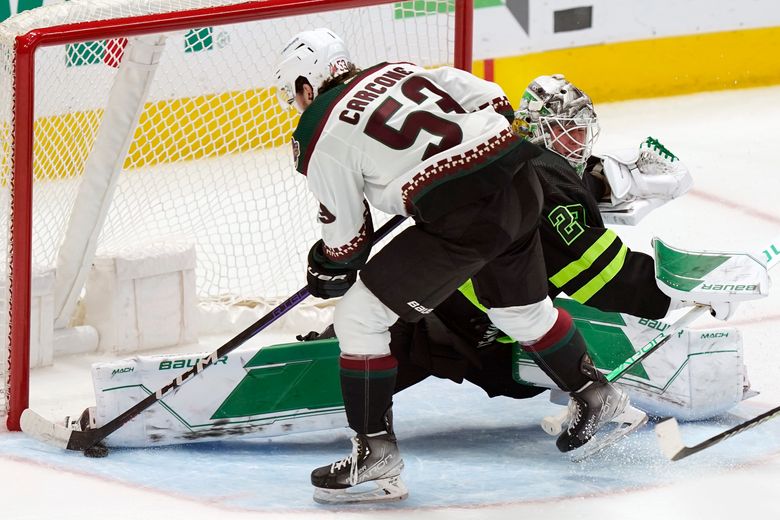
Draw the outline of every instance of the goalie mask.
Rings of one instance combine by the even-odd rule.
[[[275,75],[276,79],[277,96],[281,104],[286,108],[293,106],[302,113],[304,109],[296,100],[296,94],[301,91],[304,79],[311,85],[315,98],[324,82],[349,72],[352,62],[343,40],[329,29],[322,28],[301,32],[292,38],[282,50]]]
[[[514,130],[519,135],[525,137],[535,144],[542,145],[567,159],[581,177],[586,163],[592,152],[592,147],[599,134],[599,128],[592,102],[589,96],[566,80],[563,75],[557,74],[550,76],[540,76],[529,85],[524,93],[518,110],[515,114]]]

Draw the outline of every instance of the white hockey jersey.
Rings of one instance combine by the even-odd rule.
[[[349,82],[334,87],[319,95],[303,114],[293,135],[293,147],[297,170],[307,176],[309,187],[319,202],[325,255],[332,261],[344,263],[363,253],[371,240],[372,227],[366,199],[376,208],[389,214],[420,215],[418,204],[423,197],[444,182],[478,172],[524,142],[513,134],[511,128],[512,107],[499,86],[449,66],[428,70],[409,63],[382,63],[361,72]]]

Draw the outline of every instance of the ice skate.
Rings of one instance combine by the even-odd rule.
[[[646,423],[647,419],[646,414],[630,405],[628,395],[622,390],[604,381],[593,381],[578,391],[571,394],[569,405],[569,423],[567,428],[558,438],[556,444],[560,451],[565,452],[580,449],[573,457],[574,460],[582,460],[613,444]],[[615,427],[608,432],[603,429],[609,423],[615,423]]]
[[[404,500],[408,495],[408,491],[400,476],[404,464],[398,449],[395,437],[391,432],[371,435],[359,434],[352,439],[353,449],[349,456],[332,464],[315,469],[311,475],[311,481],[315,488],[314,499],[317,503],[334,504]],[[363,483],[376,486],[372,489],[359,490],[353,488]]]

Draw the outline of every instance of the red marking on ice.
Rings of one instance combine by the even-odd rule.
[[[694,330],[718,328],[719,327],[740,327],[766,324],[771,323],[780,322],[780,314],[768,315],[760,316],[750,319],[742,319],[723,321],[717,321],[709,320],[708,323],[689,327],[689,328]]]
[[[776,215],[760,211],[744,204],[740,204],[726,198],[709,193],[697,190],[691,190],[688,195],[710,202],[725,206],[731,209],[737,210],[749,215],[774,224],[780,224],[780,218]]]

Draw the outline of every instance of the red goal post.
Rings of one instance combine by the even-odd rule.
[[[3,176],[8,228],[5,280],[7,312],[5,356],[0,356],[3,395],[0,404],[0,416],[5,409],[8,430],[19,430],[19,415],[29,404],[32,284],[34,257],[34,227],[42,217],[34,216],[34,187],[40,179],[50,174],[36,154],[49,153],[53,160],[69,155],[76,148],[90,149],[94,142],[67,144],[64,148],[48,150],[51,145],[41,141],[48,128],[53,135],[74,119],[74,115],[58,113],[43,124],[40,119],[48,116],[48,108],[39,114],[41,70],[35,66],[43,48],[54,47],[66,49],[67,60],[74,47],[85,42],[113,41],[153,34],[188,31],[266,20],[275,27],[289,19],[318,14],[345,13],[343,27],[331,24],[331,28],[343,35],[349,24],[365,24],[357,13],[390,6],[398,20],[406,16],[410,20],[444,13],[451,21],[445,29],[447,63],[422,63],[415,55],[396,58],[431,66],[449,64],[470,71],[473,5],[471,0],[392,2],[377,0],[277,0],[238,2],[228,0],[190,0],[161,2],[117,0],[74,0],[66,3],[34,9],[11,18],[0,25],[0,38],[9,54],[4,60],[6,88],[12,92],[8,114],[2,119]],[[440,29],[432,28],[430,35],[416,35],[415,25],[410,24],[399,32],[367,27],[366,31],[376,37],[391,35],[384,45],[377,44],[376,61],[383,61],[382,52],[433,45]],[[274,56],[285,40],[297,31],[291,28],[284,37],[263,43],[261,53]],[[272,149],[292,127],[288,123],[269,133],[272,144],[262,143],[258,146]],[[81,171],[67,172],[61,163],[50,168],[60,178],[82,176]],[[132,153],[139,135],[150,132],[146,129],[133,128],[134,141],[126,143],[123,153]],[[215,104],[220,98],[206,89],[192,98]],[[88,113],[98,121],[90,127],[98,127],[108,108],[98,108]],[[84,273],[75,276],[71,294],[80,294]],[[46,239],[47,244],[58,244],[70,240],[62,235]],[[242,144],[223,152],[231,158],[244,149]],[[134,165],[126,169],[129,158],[122,157],[122,173],[140,168]],[[212,152],[207,150],[185,158],[188,163]],[[240,124],[235,122],[225,134],[233,135]],[[218,108],[214,121],[222,121],[226,117]],[[59,270],[61,261],[56,251],[47,256],[55,258]],[[50,85],[65,85],[68,81],[54,79]],[[85,157],[74,161],[82,165],[92,160]],[[379,15],[365,14],[365,20],[373,21]],[[73,322],[72,314],[66,314],[61,320]],[[74,195],[71,206],[80,205]],[[231,291],[218,288],[219,295]],[[104,58],[103,68],[112,65]],[[117,205],[112,203],[108,218]],[[192,138],[187,146],[201,140]],[[98,96],[85,93],[85,99]],[[82,263],[92,261],[88,254]],[[146,101],[144,111],[153,103]],[[166,151],[165,160],[174,153]],[[173,4],[183,7],[174,11]],[[197,77],[196,72],[184,77]],[[108,53],[109,44],[101,52]],[[123,222],[123,215],[114,219]]]

